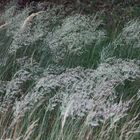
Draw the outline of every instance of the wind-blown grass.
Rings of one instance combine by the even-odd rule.
[[[98,15],[84,15],[72,13],[65,17],[66,12],[63,6],[55,6],[45,11],[43,11],[29,15],[30,9],[25,9],[12,17],[13,6],[6,10],[2,18],[6,21],[5,25],[0,27],[0,89],[0,138],[2,139],[27,140],[25,139],[48,140],[102,140],[106,139],[111,140],[136,140],[140,138],[140,119],[140,97],[139,93],[140,89],[140,43],[139,32],[140,24],[139,19],[131,21],[127,23],[117,36],[108,42],[105,40],[109,40],[105,29],[101,28],[102,22],[98,19]]]

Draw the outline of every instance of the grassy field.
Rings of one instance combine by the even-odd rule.
[[[37,11],[31,14],[32,8],[29,6],[15,13],[15,2],[11,2],[5,9],[0,18],[0,109],[0,139],[3,140],[106,140],[140,140],[140,19],[139,17],[140,7],[139,3],[125,5],[116,1],[104,3],[99,3],[95,1],[96,6],[91,10],[84,11],[82,5],[77,9],[74,7],[65,7],[64,5],[52,4],[44,11]],[[113,4],[113,8],[107,7]],[[99,7],[105,5],[105,8]]]

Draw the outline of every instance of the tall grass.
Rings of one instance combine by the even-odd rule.
[[[109,38],[106,29],[102,28],[103,21],[99,20],[99,14],[85,15],[73,12],[66,16],[66,12],[64,7],[55,5],[49,8],[45,11],[41,11],[30,15],[30,6],[13,16],[14,6],[10,5],[5,11],[1,18],[6,23],[0,26],[0,115],[0,138],[3,140],[9,139],[16,140],[88,140],[136,140],[140,139],[140,97],[139,93],[140,89],[140,34],[140,23],[139,19],[131,21],[125,25],[118,35],[113,38]]]

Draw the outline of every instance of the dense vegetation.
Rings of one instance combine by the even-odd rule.
[[[15,1],[11,1],[5,6],[1,12],[0,23],[0,139],[5,140],[105,140],[140,140],[140,19],[139,15],[140,11],[140,4],[138,0],[121,1],[115,0],[70,1],[66,0],[58,1],[49,0],[44,2],[31,3],[20,9]]]

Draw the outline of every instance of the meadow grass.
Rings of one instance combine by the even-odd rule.
[[[14,10],[14,6],[12,5],[5,8],[5,12],[0,19],[5,20],[5,25],[0,27],[0,139],[5,140],[105,140],[140,140],[140,50],[140,18],[134,19],[126,23],[123,28],[111,35],[105,25],[101,14],[84,14],[73,12],[66,16],[65,8],[61,5],[52,7],[44,11],[29,15],[30,11],[30,7],[25,8],[14,16],[12,14]]]

